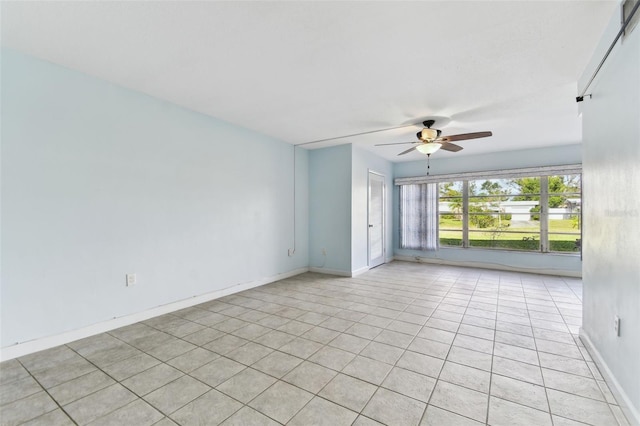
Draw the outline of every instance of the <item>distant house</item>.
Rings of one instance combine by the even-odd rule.
[[[512,214],[511,222],[523,221],[527,221],[531,220],[531,209],[539,205],[539,201],[506,201],[499,203],[500,207],[505,214]]]
[[[511,214],[511,222],[526,221],[532,220],[532,214],[531,209],[539,205],[539,201],[505,201],[499,203],[498,206],[488,206],[487,209],[496,213]],[[580,211],[581,199],[576,198],[572,199],[566,199],[566,207],[552,208],[549,209],[549,219],[554,220],[562,220],[571,219],[572,215]],[[458,212],[452,210],[448,202],[439,202],[439,209],[440,213],[449,214],[458,214]]]

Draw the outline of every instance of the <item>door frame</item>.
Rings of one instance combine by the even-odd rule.
[[[386,263],[386,203],[387,195],[386,190],[386,176],[383,174],[371,169],[368,169],[367,178],[367,219],[366,223],[367,229],[367,264],[370,269],[380,265]],[[370,222],[369,222],[371,210],[371,175],[375,175],[382,178],[382,204],[381,202],[382,211],[382,262],[372,266],[371,261],[371,238],[369,226]]]

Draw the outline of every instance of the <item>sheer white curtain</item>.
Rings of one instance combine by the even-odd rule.
[[[400,186],[400,248],[426,250],[436,250],[438,241],[438,204],[437,183],[430,183],[428,184],[413,184]]]

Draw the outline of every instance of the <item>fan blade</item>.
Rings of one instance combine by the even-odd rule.
[[[398,156],[406,154],[415,150],[416,150],[416,147],[413,147],[409,149],[402,152],[396,155],[398,155]]]
[[[440,138],[441,141],[448,142],[464,140],[480,138],[488,137],[492,136],[492,132],[488,131],[483,132],[479,132],[462,134],[447,136]]]
[[[460,146],[452,143],[443,143],[440,149],[452,152],[457,152],[463,149],[464,148]]]
[[[391,145],[408,144],[416,144],[421,143],[418,141],[411,141],[413,142],[409,142],[391,143],[377,144],[373,146],[384,146]]]

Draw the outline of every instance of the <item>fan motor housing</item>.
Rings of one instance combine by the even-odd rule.
[[[417,131],[416,136],[417,138],[422,141],[427,140],[422,138],[422,131],[418,132]],[[434,130],[438,133],[437,134],[436,138],[439,138],[442,132],[440,131],[442,130],[435,129],[431,129],[429,128],[427,129]]]

